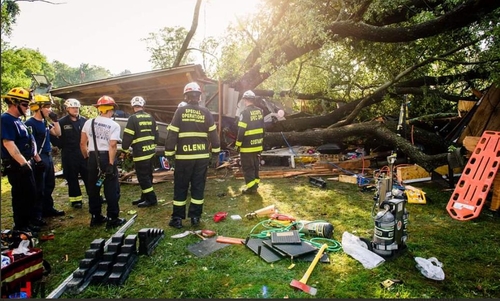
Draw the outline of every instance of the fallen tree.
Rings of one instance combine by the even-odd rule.
[[[297,145],[317,146],[333,142],[339,142],[345,139],[353,136],[364,137],[369,137],[386,145],[392,146],[394,150],[398,150],[405,154],[411,162],[418,164],[429,172],[440,166],[447,164],[447,153],[440,153],[433,155],[428,155],[404,138],[391,131],[385,123],[377,121],[372,121],[364,123],[351,124],[342,127],[325,129],[311,130],[300,132],[267,132],[264,139],[264,144],[266,148]],[[441,150],[445,145],[439,136],[426,133],[422,131],[418,134],[428,138],[431,144],[436,143],[435,146]]]

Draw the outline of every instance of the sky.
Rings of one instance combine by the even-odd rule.
[[[59,4],[55,5],[44,2],[18,2],[21,11],[14,26],[10,40],[11,46],[36,49],[46,56],[49,62],[57,60],[72,67],[78,67],[82,63],[106,68],[113,74],[117,74],[127,69],[134,73],[153,70],[149,61],[150,55],[146,48],[146,43],[140,40],[148,37],[148,33],[157,32],[164,27],[182,26],[189,30],[191,26],[196,0],[47,0]],[[254,10],[258,0],[202,0],[196,36],[201,39],[210,36],[220,36],[230,24],[236,24],[236,18]]]

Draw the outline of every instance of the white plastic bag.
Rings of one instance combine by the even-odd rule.
[[[28,240],[21,240],[18,247],[12,250],[12,254],[14,255],[19,254],[30,255],[36,253],[34,252],[29,252],[29,247],[30,241]]]
[[[371,251],[366,248],[366,243],[360,240],[359,237],[345,231],[342,236],[342,248],[344,252],[352,257],[362,263],[365,268],[370,269],[377,267],[385,261],[385,259],[377,254]]]
[[[419,257],[415,257],[415,260],[417,263],[416,267],[427,278],[440,281],[445,279],[445,275],[443,270],[442,269],[443,264],[440,262],[434,257],[429,258],[427,259]]]

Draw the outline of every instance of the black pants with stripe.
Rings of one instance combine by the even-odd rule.
[[[62,159],[63,175],[68,185],[68,195],[71,202],[78,202],[82,201],[82,192],[79,183],[79,176],[83,181],[85,186],[88,193],[88,164],[87,160],[83,158],[80,149],[63,149],[62,154]]]
[[[252,153],[240,153],[240,155],[242,170],[246,185],[246,189],[250,189],[256,185],[258,185],[260,181],[259,174],[260,163],[259,152],[254,152]]]
[[[204,193],[208,167],[210,159],[183,160],[175,160],[174,179],[174,202],[184,202],[184,205],[179,206],[174,204],[172,217],[184,219],[186,216],[186,204],[189,190],[193,200],[201,201],[201,204],[195,204],[191,202],[189,205],[188,217],[201,217],[203,209]]]
[[[139,161],[135,161],[134,164],[135,169],[137,178],[141,188],[141,200],[153,203],[157,203],[157,197],[153,189],[153,161],[155,157],[153,156],[152,158],[144,160]]]

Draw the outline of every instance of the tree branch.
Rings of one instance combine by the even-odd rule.
[[[409,74],[415,70],[421,67],[452,54],[458,51],[476,43],[483,39],[481,38],[477,39],[456,47],[437,57],[428,58],[408,68],[400,73],[393,79],[383,84],[370,95],[361,100],[352,112],[342,121],[340,121],[330,126],[331,127],[337,127],[346,125],[351,123],[356,117],[359,113],[372,99],[373,94],[377,95],[384,92],[391,86],[405,76]]]
[[[187,35],[178,53],[172,66],[173,67],[178,67],[180,64],[184,56],[189,45],[191,40],[195,33],[197,28],[199,15],[199,12],[201,5],[202,0],[197,0],[193,16],[192,24],[190,30]]]

